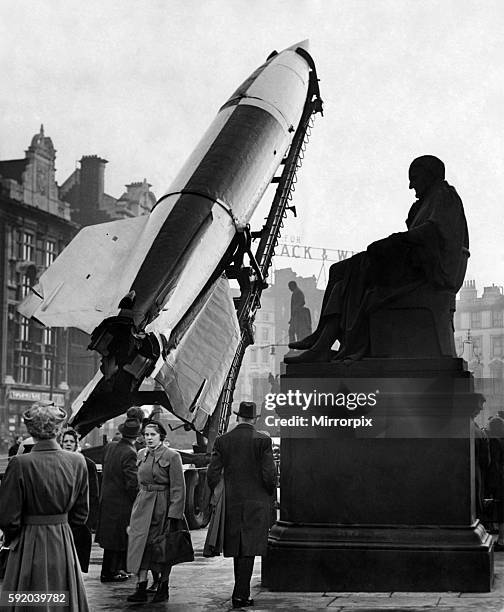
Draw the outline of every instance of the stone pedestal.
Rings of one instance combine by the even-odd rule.
[[[492,540],[475,516],[473,412],[477,404],[470,376],[459,358],[434,359],[366,359],[349,367],[336,363],[292,365],[282,378],[282,392],[308,391],[349,395],[353,393],[374,394],[376,401],[373,406],[362,402],[358,408],[313,406],[304,410],[298,405],[276,407],[276,412],[285,419],[302,414],[307,423],[281,427],[281,460],[280,519],[271,530],[267,554],[263,563],[263,585],[275,591],[490,591],[493,574]],[[341,419],[337,424],[323,426],[324,417]]]

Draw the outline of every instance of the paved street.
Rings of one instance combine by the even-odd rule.
[[[179,565],[173,569],[170,584],[170,602],[158,604],[135,604],[126,602],[126,598],[135,588],[135,579],[119,584],[101,583],[99,578],[101,566],[102,550],[94,544],[89,573],[84,575],[85,584],[92,612],[126,610],[166,610],[172,612],[209,612],[230,610],[233,581],[232,559],[217,557],[208,559],[203,557],[202,553],[206,530],[191,531],[195,550],[195,562]],[[504,552],[497,552],[495,556],[495,579],[493,592],[480,594],[451,592],[437,593],[353,593],[349,592],[333,593],[287,593],[271,592],[260,587],[260,559],[256,558],[252,584],[252,595],[256,603],[252,609],[256,612],[268,612],[274,610],[316,610],[327,609],[332,612],[372,612],[383,610],[390,612],[423,612],[427,611],[460,612],[468,611],[479,612],[504,612]]]
[[[252,584],[252,596],[255,601],[254,612],[280,610],[305,611],[327,609],[331,612],[372,612],[383,610],[390,612],[423,612],[427,611],[452,612],[504,612],[504,552],[495,554],[495,583],[492,593],[404,593],[398,592],[388,593],[288,593],[270,592],[260,586],[260,559],[256,559]],[[202,553],[206,530],[192,531],[195,557],[195,562],[176,566],[172,572],[170,583],[170,602],[155,604],[135,604],[126,602],[126,597],[135,589],[135,579],[119,584],[101,583],[99,578],[102,552],[98,546],[93,546],[90,570],[84,577],[91,612],[127,610],[166,610],[172,612],[209,612],[230,610],[233,581],[232,560],[219,557],[208,559],[203,557]]]
[[[192,531],[196,557],[195,562],[174,567],[170,583],[170,601],[162,604],[127,604],[126,597],[135,587],[134,580],[117,585],[101,583],[99,579],[101,556],[101,549],[94,546],[90,573],[84,578],[92,611],[125,610],[166,610],[172,612],[208,612],[231,609],[231,594],[233,582],[232,560],[221,557],[208,559],[201,556],[206,530]],[[442,593],[272,593],[260,587],[260,560],[257,559],[252,582],[252,595],[255,601],[254,612],[266,612],[272,610],[312,610],[328,608],[332,612],[345,612],[350,611],[373,612],[379,610],[412,612],[433,610],[447,612],[469,611],[478,612],[504,612],[504,553],[498,552],[495,557],[496,579],[494,589],[491,593],[478,594]]]

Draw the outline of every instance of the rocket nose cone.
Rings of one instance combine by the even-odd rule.
[[[309,39],[305,39],[305,40],[299,42],[293,45],[288,48],[290,50],[297,50],[295,49],[301,48],[308,52],[309,52]]]

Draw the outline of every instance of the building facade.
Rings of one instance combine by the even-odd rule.
[[[0,436],[5,445],[11,433],[21,430],[21,414],[34,400],[51,399],[58,405],[65,406],[69,396],[67,357],[68,330],[47,329],[19,315],[17,305],[26,296],[41,274],[53,261],[78,230],[78,225],[71,220],[70,205],[61,199],[55,177],[55,164],[56,152],[50,138],[45,135],[42,125],[39,133],[34,135],[23,159],[0,161],[0,320],[2,330],[0,348]]]
[[[65,201],[70,203],[72,214],[72,219],[82,226],[97,224],[114,220],[149,214],[156,202],[155,196],[150,190],[151,185],[145,179],[141,182],[134,182],[126,185],[126,190],[119,198],[115,198],[105,192],[105,169],[108,161],[96,155],[85,155],[80,160],[79,165],[69,177],[65,180],[60,189],[60,195]]]
[[[455,323],[455,338],[458,355],[462,357],[467,361],[469,370],[473,372],[476,389],[484,394],[487,400],[484,411],[484,420],[498,411],[504,409],[503,397],[504,379],[504,296],[503,287],[495,285],[484,287],[482,294],[478,296],[478,289],[474,280],[468,280],[460,290],[456,304]]]
[[[95,155],[82,157],[80,165],[60,187],[55,178],[56,151],[51,138],[46,136],[42,125],[40,131],[33,136],[24,158],[0,161],[0,323],[1,327],[0,354],[0,455],[4,450],[14,433],[23,431],[21,413],[35,401],[42,399],[52,399],[56,404],[69,409],[71,402],[94,375],[100,365],[97,356],[87,350],[89,336],[78,329],[49,329],[18,314],[17,307],[43,272],[49,266],[82,226],[149,213],[155,202],[155,197],[146,181],[128,184],[119,199],[105,193],[104,171],[107,161]],[[97,433],[92,442],[99,442],[101,435]]]

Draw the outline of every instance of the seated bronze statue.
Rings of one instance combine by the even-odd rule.
[[[455,189],[445,181],[445,166],[441,160],[431,155],[425,155],[414,160],[409,167],[409,188],[414,189],[417,199],[411,207],[406,221],[407,231],[396,233],[370,244],[366,251],[330,266],[328,285],[324,295],[319,323],[315,331],[303,339],[289,344],[289,348],[306,351],[284,359],[286,363],[323,362],[334,360],[357,360],[370,354],[370,319],[389,305],[410,296],[413,301],[422,301],[423,296],[431,296],[434,304],[439,296],[449,295],[452,318],[456,293],[462,285],[469,254],[468,231],[462,202]],[[330,350],[337,339],[340,347],[337,352]],[[440,355],[448,354],[451,350],[440,348]],[[453,346],[453,330],[450,318],[451,342]],[[434,311],[433,321],[439,318]]]

